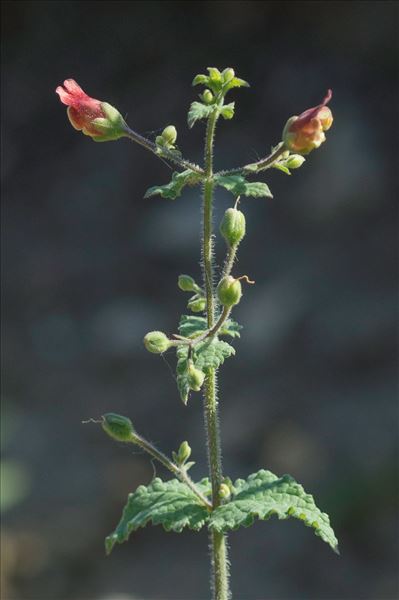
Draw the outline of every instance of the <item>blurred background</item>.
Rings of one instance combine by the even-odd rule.
[[[133,128],[153,139],[165,125],[176,124],[184,156],[202,161],[203,123],[188,132],[185,112],[200,90],[191,88],[192,77],[210,66],[233,67],[252,87],[230,93],[237,110],[233,121],[220,123],[216,144],[216,168],[233,167],[265,155],[279,139],[287,118],[319,103],[329,87],[335,92],[331,106],[335,120],[324,145],[290,178],[277,171],[264,174],[275,199],[246,199],[247,233],[236,270],[255,279],[235,313],[245,328],[235,344],[237,355],[222,367],[220,390],[225,472],[234,479],[265,467],[279,474],[290,473],[314,494],[320,507],[329,513],[342,548],[340,558],[299,522],[273,520],[230,534],[233,597],[243,600],[393,600],[398,597],[397,496],[398,415],[396,357],[397,257],[397,151],[398,91],[397,2],[25,2],[3,2],[3,163],[3,214],[2,587],[1,600],[204,600],[209,597],[207,532],[167,534],[160,527],[143,529],[106,559],[102,541],[118,522],[128,492],[153,478],[153,466],[146,456],[107,438],[98,425],[81,423],[109,411],[130,415],[139,431],[169,453],[185,438],[193,448],[195,479],[206,473],[201,398],[194,393],[187,408],[180,403],[173,378],[175,359],[171,351],[162,359],[145,352],[141,338],[152,328],[174,333],[188,298],[175,285],[180,272],[200,278],[199,190],[187,190],[179,200],[142,199],[147,188],[170,180],[170,167],[127,140],[99,145],[73,130],[54,90],[65,78],[74,77],[90,95],[117,106]],[[219,188],[216,203],[216,224],[233,199]],[[217,257],[222,263],[225,244],[217,237]]]

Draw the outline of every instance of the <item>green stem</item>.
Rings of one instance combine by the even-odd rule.
[[[132,442],[136,444],[142,448],[154,458],[162,464],[176,476],[181,481],[187,485],[208,509],[212,509],[212,506],[208,499],[200,492],[183,467],[179,466],[172,461],[162,452],[147,440],[136,433],[132,437]]]
[[[179,166],[184,169],[188,169],[200,175],[204,175],[204,172],[202,168],[190,162],[179,156],[171,150],[166,149],[166,148],[162,150],[162,154],[159,154],[157,146],[153,142],[142,136],[128,127],[127,126],[126,133],[126,137],[135,142],[155,154],[159,158],[168,160],[175,163]]]
[[[203,259],[204,281],[207,303],[207,322],[210,329],[214,328],[215,312],[213,277],[213,252],[212,229],[213,195],[214,184],[213,175],[213,145],[215,129],[219,111],[215,111],[208,119],[205,146],[205,173],[203,213]],[[209,369],[206,377],[205,388],[204,409],[207,438],[207,449],[209,468],[212,487],[212,505],[215,510],[221,503],[219,492],[222,481],[221,444],[218,417],[218,407],[216,389],[216,369]],[[210,537],[212,572],[212,584],[214,600],[227,600],[230,596],[228,578],[228,565],[226,536],[216,532],[211,532]]]
[[[215,174],[215,176],[222,176],[240,174],[254,174],[260,171],[270,168],[287,149],[283,143],[280,143],[271,154],[257,162],[248,164],[238,168],[222,171]]]

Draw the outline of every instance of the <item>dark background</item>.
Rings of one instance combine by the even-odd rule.
[[[185,112],[199,90],[190,87],[193,76],[211,66],[232,66],[252,87],[230,93],[238,103],[234,121],[220,123],[216,144],[217,168],[232,167],[265,155],[278,142],[286,119],[318,103],[331,86],[335,121],[324,145],[290,178],[274,170],[265,174],[275,200],[248,199],[241,203],[247,217],[247,233],[235,271],[255,278],[235,314],[245,328],[235,356],[222,369],[220,389],[225,472],[235,479],[263,467],[295,476],[330,515],[341,545],[341,559],[296,520],[263,522],[230,535],[233,594],[240,600],[393,600],[398,597],[396,496],[397,490],[396,258],[396,174],[398,106],[396,27],[399,7],[395,2],[3,2],[3,457],[2,600],[205,600],[208,596],[207,533],[166,534],[161,528],[146,528],[105,559],[102,540],[117,523],[128,492],[152,479],[154,469],[145,455],[108,440],[97,425],[82,425],[81,421],[111,411],[132,416],[138,430],[169,453],[188,438],[196,461],[192,476],[200,479],[206,471],[200,395],[194,395],[186,408],[179,402],[172,374],[176,362],[171,352],[163,360],[144,351],[141,339],[152,328],[172,333],[188,298],[175,286],[179,272],[200,278],[200,196],[192,189],[175,202],[157,198],[142,200],[147,187],[170,180],[168,166],[128,140],[98,145],[73,130],[54,90],[65,78],[74,77],[90,95],[117,106],[134,129],[153,138],[167,124],[176,124],[184,156],[202,161],[203,124],[188,132]],[[216,202],[216,223],[233,198],[219,190]],[[218,237],[217,252],[220,264],[225,248]]]

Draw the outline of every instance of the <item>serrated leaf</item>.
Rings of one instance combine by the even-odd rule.
[[[235,338],[235,337],[239,338],[240,336],[240,332],[243,327],[235,321],[231,319],[228,319],[222,327],[219,333],[221,335],[228,335],[231,337]]]
[[[175,199],[180,196],[183,189],[186,185],[194,185],[200,181],[200,177],[190,170],[186,170],[182,172],[174,172],[172,175],[172,180],[168,184],[152,187],[147,190],[143,198],[148,198],[155,195],[160,195],[165,198],[171,199]]]
[[[203,74],[199,74],[195,76],[192,83],[192,86],[201,85],[205,85],[208,83],[209,77]]]
[[[240,195],[258,197],[273,197],[271,191],[265,182],[249,182],[241,175],[221,175],[215,178],[216,184],[223,187],[235,195],[236,197]]]
[[[229,82],[228,86],[228,90],[229,89],[240,87],[250,87],[250,84],[244,80],[237,77],[235,77]]]
[[[208,329],[206,318],[192,315],[182,315],[178,327],[179,334],[184,337],[190,338],[194,338],[196,337]],[[243,327],[230,318],[224,324],[219,332],[220,335],[228,335],[232,337],[240,337],[240,331]]]
[[[209,369],[217,369],[223,363],[225,359],[235,354],[235,350],[229,343],[216,339],[206,340],[197,344],[194,348],[193,357],[194,366],[199,369],[205,372]]]
[[[227,104],[221,109],[220,113],[223,118],[227,120],[229,120],[233,118],[235,109],[235,101],[231,103]]]
[[[166,531],[181,532],[185,526],[196,531],[200,530],[208,518],[208,511],[187,485],[175,479],[165,482],[156,477],[149,486],[139,486],[135,492],[129,495],[127,503],[123,511],[122,517],[114,532],[106,538],[105,544],[107,555],[111,552],[116,543],[122,543],[128,540],[130,534],[140,528],[145,526],[150,522],[154,525],[162,525]],[[205,496],[210,490],[209,481],[205,479],[195,485]]]
[[[188,125],[191,129],[198,120],[208,118],[215,109],[215,105],[206,105],[197,101],[193,101],[191,105],[188,114]]]
[[[303,521],[305,525],[313,528],[316,535],[331,546],[334,551],[338,553],[338,543],[330,523],[328,515],[320,511],[317,507],[312,496],[306,493],[301,485],[288,475],[279,478],[269,471],[262,470],[249,476],[247,480],[237,480],[234,485],[235,493],[230,502],[219,507],[212,513],[210,520],[209,527],[217,532],[224,532],[237,529],[242,526],[247,527],[253,524],[255,519],[266,520],[275,515],[280,519],[285,519],[293,517]]]
[[[290,170],[286,166],[282,164],[277,162],[272,165],[272,168],[274,168],[288,175],[292,175],[291,174]]]

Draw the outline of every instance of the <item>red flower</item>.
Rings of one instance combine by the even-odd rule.
[[[105,141],[118,139],[126,134],[126,125],[120,113],[113,107],[107,103],[93,98],[87,95],[73,79],[66,79],[63,86],[56,87],[56,92],[59,96],[62,103],[68,106],[67,113],[69,120],[74,128],[81,131],[96,141]]]
[[[332,99],[332,91],[328,90],[327,94],[322,103],[315,107],[305,111],[298,116],[294,116],[289,119],[286,124],[283,133],[283,140],[287,149],[293,152],[303,154],[307,154],[312,150],[319,147],[326,139],[324,132],[332,126],[333,118],[331,111],[326,105]]]

